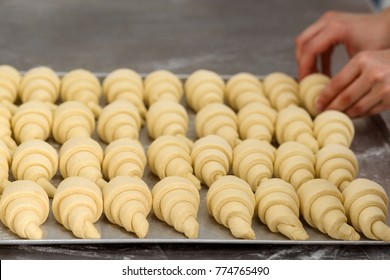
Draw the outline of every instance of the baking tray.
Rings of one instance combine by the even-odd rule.
[[[148,219],[150,225],[147,237],[143,239],[137,238],[135,234],[128,232],[123,228],[110,223],[103,214],[100,219],[95,225],[97,229],[101,234],[101,239],[79,239],[57,222],[51,211],[46,222],[41,226],[44,235],[42,240],[30,240],[20,239],[0,222],[0,244],[14,245],[31,244],[104,244],[149,243],[180,243],[241,244],[343,244],[353,245],[372,244],[381,245],[390,243],[366,239],[362,234],[360,241],[351,241],[335,240],[309,226],[303,221],[304,226],[310,238],[304,241],[293,241],[278,233],[273,233],[264,225],[260,221],[258,217],[254,216],[252,225],[256,235],[256,240],[249,240],[237,239],[232,236],[229,229],[217,223],[208,213],[205,200],[208,187],[202,186],[200,193],[201,201],[198,214],[199,230],[199,235],[197,239],[188,239],[183,234],[178,232],[172,227],[161,221],[151,212]],[[390,159],[389,140],[390,132],[383,118],[378,115],[373,117],[357,119],[354,122],[356,133],[351,149],[355,152],[359,163],[359,177],[367,178],[375,181],[383,186],[390,196]],[[190,121],[187,136],[193,140],[197,139],[194,127],[195,113],[186,105],[184,97],[182,103],[187,110]],[[160,180],[146,168],[143,179],[151,189]],[[140,131],[140,140],[146,149],[153,140],[148,135],[145,125]],[[53,179],[53,184],[57,186],[62,179],[59,171]],[[49,138],[48,142],[58,149],[61,146]],[[94,73],[101,81],[107,73]],[[185,79],[188,75],[178,75],[181,79]],[[223,75],[223,79],[229,79],[229,75]],[[94,139],[99,140],[95,132]],[[65,73],[59,72],[60,77]],[[105,143],[101,143],[104,148]],[[387,215],[390,216],[390,210]]]

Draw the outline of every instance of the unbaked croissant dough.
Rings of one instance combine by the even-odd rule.
[[[354,137],[355,131],[353,123],[351,119],[347,115],[342,112],[333,110],[326,110],[315,117],[314,122],[314,134],[321,148],[329,144],[340,144],[349,147],[351,144]]]
[[[28,140],[37,139],[44,140],[48,139],[51,134],[53,118],[53,114],[52,111],[47,104],[41,101],[37,101],[33,100],[22,104],[15,112],[11,119],[11,123],[14,136],[17,142],[21,143]]]
[[[197,112],[204,107],[209,104],[214,103],[223,103],[224,100],[225,84],[222,78],[216,73],[212,71],[206,70],[201,69],[194,72],[189,76],[185,83],[185,92],[187,103],[195,112]]]
[[[200,138],[205,136],[214,134],[223,137],[233,147],[240,142],[238,131],[238,122],[236,113],[232,109],[226,105],[219,103],[214,103],[208,105],[204,107],[196,114],[195,121],[196,134]]]
[[[301,213],[306,222],[312,227],[317,229],[335,239],[348,240],[359,240],[360,237],[353,227],[347,224],[347,219],[342,201],[343,201],[343,196],[336,186],[329,181],[324,179],[312,179],[301,185],[297,192],[300,201],[301,209]]]
[[[200,196],[198,190],[189,179],[178,176],[169,176],[164,178],[155,185],[152,190],[153,206],[154,213],[157,217],[159,219],[174,227],[178,232],[182,232],[189,238],[193,239],[198,237],[199,227],[197,220],[197,216],[200,200]]]
[[[217,179],[227,174],[230,168],[232,162],[233,152],[231,147],[226,140],[216,135],[210,135],[201,138],[196,141],[192,147],[191,156],[194,168],[194,172],[196,176],[201,182],[206,184],[209,188]]]
[[[162,179],[168,176],[178,176],[185,177],[191,181],[199,190],[200,188],[200,181],[194,176],[193,171],[191,154],[191,150],[186,141],[184,141],[180,138],[169,135],[161,136],[152,142],[147,151],[147,154],[149,166],[152,172]]]
[[[146,113],[146,109],[143,101],[144,97],[144,93],[143,82],[142,77],[138,73],[131,69],[122,68],[113,71],[107,75],[103,82],[103,93],[105,98],[108,103],[111,103],[117,100],[125,100],[131,103],[136,106],[142,117],[144,118]]]
[[[105,148],[104,153],[104,157],[102,167],[104,176],[109,179],[119,176],[126,176],[137,177],[142,178],[147,161],[144,149],[140,142],[136,140],[126,138],[122,138],[112,142]]]
[[[54,104],[57,100],[59,96],[60,86],[61,82],[58,76],[51,68],[42,66],[33,68],[26,72],[22,79],[20,83],[19,92],[20,99],[24,102],[35,100],[45,102],[54,110],[56,106]]]
[[[11,168],[13,176],[17,180],[29,180],[37,182],[46,192],[51,199],[54,195],[57,189],[51,184],[50,180],[54,177],[58,169],[58,155],[56,150],[51,145],[44,141],[40,140],[28,140],[19,145],[13,156]]]
[[[284,180],[288,182],[293,185],[296,190],[299,189],[302,184],[314,178],[315,176],[315,164],[316,160],[315,156],[311,150],[307,147],[301,143],[292,141],[288,141],[279,146],[275,154],[275,161],[274,168],[275,176]]]
[[[272,177],[273,173],[273,169],[275,158],[275,153],[276,149],[269,143],[267,142],[254,139],[247,139],[242,142],[234,148],[233,153],[233,162],[232,167],[234,175],[238,176],[248,182],[254,192],[260,184],[260,183],[264,182]]]
[[[237,238],[250,239],[255,239],[255,233],[251,227],[255,206],[255,197],[249,185],[243,180],[235,176],[230,175],[219,178],[211,185],[207,193],[206,200],[209,214],[213,216],[218,223],[221,224],[230,229],[232,235]]]
[[[268,98],[270,102],[272,107],[279,111],[291,105],[299,105],[298,88],[298,83],[291,77],[284,73],[278,72],[273,73],[269,74],[264,78],[264,83],[265,93]]]
[[[59,164],[60,172],[63,178],[74,176],[86,177],[94,182],[102,189],[107,185],[107,182],[103,180],[101,171],[102,169],[102,164],[104,155],[103,150],[99,143],[93,139],[88,137],[74,137],[65,142],[60,148],[59,159]]]
[[[15,149],[16,149],[17,145],[11,136],[12,135],[11,124],[11,117],[12,119],[11,113],[7,108],[0,104],[0,140],[2,140],[6,145],[9,149],[12,154]]]
[[[151,210],[152,204],[152,195],[147,185],[139,177],[119,176],[114,178],[113,178],[103,190],[104,212],[108,220],[113,223],[125,228],[128,232],[133,232],[140,238],[146,237],[149,228],[149,224],[146,218]]]
[[[42,239],[43,233],[40,227],[46,220],[49,214],[49,199],[45,191],[35,182],[27,180],[19,180],[11,183],[5,188],[0,200],[0,217],[3,224],[20,237],[28,239]]]
[[[8,148],[2,140],[0,140],[0,194],[2,193],[4,188],[9,182],[8,177],[9,179],[9,171],[11,160],[11,155]]]
[[[6,107],[13,114],[18,107],[14,104],[18,94],[18,90],[21,79],[21,75],[14,67],[7,65],[0,65],[0,103]]]
[[[268,226],[272,232],[279,232],[293,240],[304,240],[308,239],[308,235],[304,229],[302,224],[299,219],[300,211],[299,212],[300,206],[298,196],[293,186],[281,179],[273,178],[262,183],[257,189],[255,194],[257,213],[261,221]]]
[[[278,112],[276,121],[275,130],[276,138],[279,144],[281,144],[287,141],[296,141],[301,143],[308,147],[315,153],[318,151],[319,147],[318,143],[314,136],[313,127],[313,122],[310,116],[307,111],[302,108],[294,106],[290,106]]]
[[[267,106],[270,106],[268,99],[265,96],[263,86],[258,78],[251,74],[242,72],[237,74],[233,76],[227,81],[226,86],[226,98],[227,102],[234,110],[238,111],[249,104],[253,104],[254,103],[259,104],[263,104]]]
[[[386,223],[388,208],[388,196],[382,186],[368,179],[356,179],[347,186],[342,193],[344,198],[344,206],[349,220],[356,230],[363,233],[368,238],[376,240],[390,241],[390,227]]]
[[[142,120],[138,110],[133,104],[127,101],[121,100],[117,100],[108,105],[105,106],[100,115],[97,124],[97,132],[99,136],[104,142],[109,143],[120,138],[124,138],[137,139],[139,134],[140,129],[142,124]]]
[[[189,118],[186,109],[182,105],[173,101],[167,100],[162,100],[154,103],[150,106],[147,115],[146,120],[148,132],[150,136],[154,139],[160,136],[165,135],[171,135],[185,138],[187,133],[188,129]]]
[[[330,80],[328,77],[320,73],[314,73],[310,74],[300,81],[299,86],[299,96],[302,104],[312,116],[316,116],[319,112],[316,109],[315,104],[318,97],[322,90],[326,87]]]
[[[96,239],[100,238],[100,234],[93,224],[98,221],[102,214],[103,210],[103,201],[102,194],[98,186],[90,180],[85,177],[66,177],[58,186],[57,191],[53,199],[52,208],[53,214],[56,220],[60,223],[67,229],[73,232],[76,237],[86,239],[84,238]]]
[[[316,176],[319,178],[327,179],[338,187],[341,193],[349,183],[355,179],[358,173],[358,162],[356,157],[352,150],[342,145],[338,144],[329,144],[322,148],[316,155]]]
[[[99,81],[95,75],[89,71],[84,69],[77,69],[66,73],[62,79],[61,90],[61,97],[62,101],[78,101],[85,104],[92,111],[96,117],[100,114],[101,110],[99,104],[99,100],[102,93],[102,87]]]
[[[147,75],[144,81],[145,93],[144,97],[145,99],[145,103],[149,106],[155,102],[159,100],[170,100],[176,102],[180,102],[183,94],[183,85],[180,79],[176,75],[169,71],[165,70],[157,70]]]
[[[53,121],[52,133],[54,138],[58,143],[62,144],[71,138],[76,137],[90,137],[95,129],[95,119],[93,114],[88,107],[87,108],[84,104],[77,101],[67,101],[58,106],[56,111],[54,112]]]
[[[252,138],[269,142],[271,142],[274,134],[275,124],[277,116],[277,112],[269,106],[263,104],[255,103],[251,103],[240,109],[237,115],[239,133],[242,139]]]

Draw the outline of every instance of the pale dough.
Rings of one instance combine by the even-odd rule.
[[[237,238],[250,239],[255,239],[255,233],[251,227],[255,206],[255,197],[250,186],[243,180],[235,176],[230,175],[219,178],[211,185],[207,193],[206,200],[209,214],[213,216],[216,221],[221,224],[230,229],[232,235]]]
[[[148,74],[145,79],[144,82],[145,93],[144,96],[145,103],[149,106],[155,102],[159,100],[170,100],[176,102],[180,102],[183,95],[183,86],[182,82],[176,75],[169,71],[165,70],[157,70]]]
[[[91,137],[93,132],[95,128],[95,119],[93,114],[90,109],[83,104],[77,101],[67,101],[58,106],[57,110],[54,113],[53,120],[52,133],[54,138],[58,143],[62,144],[71,138],[76,137]]]
[[[195,119],[195,125],[196,133],[199,138],[209,135],[217,135],[223,137],[233,147],[240,142],[238,130],[238,122],[236,113],[232,109],[226,105],[221,103],[214,103],[208,105],[204,107],[196,114]]]
[[[12,116],[10,111],[4,106],[0,104],[0,138],[6,145],[12,154],[15,149],[16,149],[17,145],[16,143],[11,136],[12,135],[11,124],[11,120]]]
[[[103,212],[103,202],[102,193],[97,185],[89,179],[82,177],[67,177],[58,186],[57,191],[53,199],[52,208],[53,214],[56,220],[60,223],[67,229],[73,232],[76,237],[81,238],[97,239],[100,238],[100,234],[93,224],[98,221]]]
[[[58,169],[58,155],[56,150],[48,143],[42,140],[28,140],[19,145],[13,156],[11,168],[13,176],[16,180],[29,180],[37,182],[46,192],[51,199],[54,195],[57,189],[51,184],[50,180],[54,177]]]
[[[301,143],[308,147],[315,153],[319,150],[319,144],[314,136],[313,127],[313,122],[310,116],[307,111],[302,108],[295,106],[290,106],[278,112],[276,121],[276,125],[275,130],[276,138],[279,144],[281,144],[287,141],[296,141]]]
[[[148,186],[146,184],[142,179],[136,177],[122,176],[114,177],[103,190],[104,211],[105,215],[110,222],[125,228],[128,232],[133,232],[140,238],[145,238],[149,229],[149,224],[147,220],[147,216],[151,210],[152,204],[152,196]]]
[[[344,205],[347,217],[356,230],[363,233],[367,238],[377,240],[390,241],[390,229],[386,222],[388,210],[388,197],[383,187],[376,183],[370,180],[361,178],[363,179],[357,179],[353,181],[346,187],[342,193],[344,198]]]
[[[128,176],[142,178],[145,168],[147,162],[145,152],[143,147],[138,140],[123,138],[112,142],[105,148],[104,153],[104,157],[102,165],[103,172],[104,176],[110,180],[117,176]]]
[[[354,125],[352,121],[347,115],[342,112],[333,110],[326,110],[315,117],[314,122],[314,134],[321,148],[329,144],[340,144],[349,147],[351,144],[354,137],[355,132]]]
[[[78,101],[85,104],[94,114],[96,118],[100,114],[101,110],[99,104],[99,100],[102,93],[102,87],[99,81],[95,75],[91,72],[87,70],[83,69],[77,69],[66,73],[62,79],[61,87],[61,91],[60,93],[62,101]]]
[[[21,80],[21,76],[18,70],[13,67],[9,65],[0,65],[0,103],[6,107],[13,114],[18,107],[14,104],[17,98],[19,85]]]
[[[301,213],[306,222],[312,227],[328,235],[333,239],[350,240],[359,240],[360,237],[353,227],[347,224],[347,219],[342,201],[343,201],[343,196],[336,186],[327,180],[323,179],[314,179],[308,181],[301,186],[297,191],[301,207]]]
[[[223,103],[224,99],[225,91],[225,83],[221,77],[216,73],[212,71],[208,70],[201,69],[192,73],[188,78],[185,83],[185,92],[187,103],[195,112],[197,112],[204,107],[209,104],[214,103]]]
[[[3,224],[20,237],[28,239],[43,239],[43,234],[42,230],[39,226],[47,220],[49,213],[49,199],[45,191],[35,182],[27,180],[19,180],[11,183],[5,188],[0,200],[0,217]]]
[[[131,103],[127,101],[123,100],[117,100],[105,106],[102,111],[99,117],[97,124],[97,132],[99,136],[104,142],[109,143],[118,139],[123,138],[138,139],[139,131],[142,125],[142,120],[139,112],[137,108]]]
[[[52,111],[47,104],[41,101],[37,101],[33,100],[25,103],[18,107],[11,119],[11,123],[14,136],[17,142],[21,143],[30,140],[37,139],[44,140],[48,139],[51,134],[52,128],[53,119],[53,115]]]
[[[9,179],[9,171],[11,160],[11,155],[8,148],[2,140],[0,140],[0,194],[2,193],[4,188],[9,182],[8,177]]]
[[[195,185],[197,189],[200,189],[200,181],[194,176],[193,171],[191,154],[191,149],[188,145],[187,142],[177,137],[169,135],[161,136],[154,140],[148,148],[147,153],[148,161],[150,170],[161,179],[162,179],[168,176],[178,176],[185,177],[191,181]]]
[[[264,83],[265,93],[268,98],[270,102],[272,107],[279,111],[291,105],[299,105],[298,88],[298,84],[293,78],[288,75],[284,73],[279,72],[275,72],[267,75],[264,79]]]
[[[226,90],[225,94],[226,100],[230,107],[237,111],[241,110],[243,108],[249,104],[253,104],[254,103],[259,104],[263,104],[267,106],[270,106],[269,102],[265,95],[262,83],[258,78],[253,75],[249,73],[242,72],[237,74],[233,76],[227,81],[226,86]]]
[[[238,176],[248,182],[254,192],[255,191],[262,181],[263,182],[271,178],[273,174],[273,169],[275,158],[275,148],[269,143],[264,141],[260,141],[255,139],[247,139],[242,142],[234,148],[233,153],[233,162],[232,167],[234,175]]]
[[[304,229],[302,224],[299,219],[300,211],[300,205],[298,196],[293,186],[281,179],[273,178],[262,183],[257,189],[255,194],[257,213],[262,223],[266,224],[272,232],[279,232],[293,240],[307,240],[309,236]]]
[[[226,140],[216,135],[211,135],[200,138],[194,144],[192,148],[191,155],[192,160],[195,174],[198,179],[209,187],[218,179],[223,176],[225,176],[228,172],[232,163],[233,151],[231,147]]]
[[[197,220],[197,216],[200,200],[200,196],[198,190],[191,181],[185,178],[177,176],[170,176],[164,178],[155,185],[152,190],[153,206],[154,213],[157,217],[159,219],[174,227],[178,232],[182,232],[189,238],[193,239],[198,237],[199,227]]]

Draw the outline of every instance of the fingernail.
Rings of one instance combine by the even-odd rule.
[[[323,111],[324,107],[323,104],[319,99],[319,97],[316,101],[315,106],[317,111]]]

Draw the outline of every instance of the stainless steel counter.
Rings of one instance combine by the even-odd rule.
[[[39,65],[47,65],[59,72],[81,67],[96,72],[107,72],[122,67],[129,67],[141,73],[147,73],[157,69],[167,69],[177,73],[188,74],[199,68],[206,68],[222,74],[234,74],[242,70],[262,75],[275,71],[283,71],[291,75],[297,74],[294,56],[294,38],[303,28],[316,19],[324,12],[331,9],[358,12],[370,12],[370,2],[353,0],[324,0],[320,1],[298,0],[293,1],[269,0],[264,1],[254,0],[164,0],[134,1],[118,0],[114,1],[92,0],[75,1],[47,0],[6,0],[0,2],[0,50],[1,64],[10,64],[23,71]],[[0,259],[189,259],[193,258],[204,259],[356,259],[390,259],[389,245],[310,245],[294,244],[290,245],[264,244],[204,244],[164,243],[138,244],[60,245],[0,245]],[[340,48],[336,54],[335,70],[339,69],[347,59],[344,53]]]

